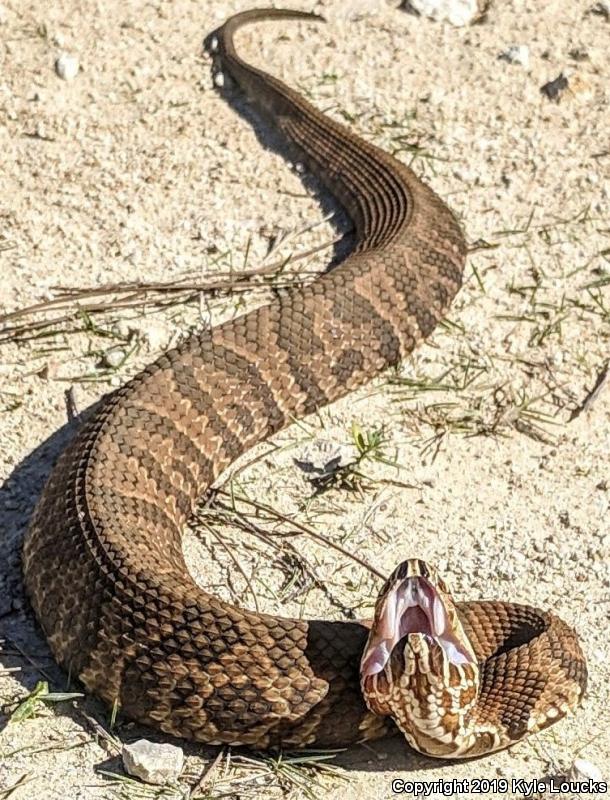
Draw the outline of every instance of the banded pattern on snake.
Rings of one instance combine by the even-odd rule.
[[[473,755],[502,747],[551,722],[575,706],[586,684],[586,667],[574,633],[553,615],[509,603],[468,602],[454,605],[443,584],[422,561],[405,562],[393,575],[379,599],[371,632],[365,624],[280,618],[241,609],[203,591],[188,574],[181,549],[181,531],[198,498],[235,458],[285,425],[348,393],[409,354],[442,318],[461,283],[466,250],[461,230],[446,205],[403,164],[324,115],[277,79],[245,63],[234,50],[233,35],[242,24],[263,19],[317,19],[311,13],[271,10],[245,12],[228,20],[214,35],[218,63],[294,146],[305,164],[337,198],[354,222],[356,244],[348,257],[309,285],[280,291],[272,304],[187,339],[101,402],[55,465],[35,512],[24,546],[24,579],[32,605],[58,662],[108,704],[118,704],[126,716],[171,734],[197,741],[267,747],[342,746],[383,735],[393,728],[392,716],[416,748],[436,756]]]

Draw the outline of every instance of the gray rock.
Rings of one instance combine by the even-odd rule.
[[[430,18],[448,22],[455,26],[463,26],[471,24],[481,17],[486,5],[482,0],[407,0],[406,9]]]
[[[159,785],[163,785],[176,782],[183,768],[184,756],[182,751],[179,747],[169,744],[162,744],[154,743],[144,739],[141,739],[131,744],[122,747],[122,758],[124,767],[128,774],[139,778],[148,783]]]
[[[56,73],[62,80],[69,81],[73,80],[79,72],[79,62],[76,57],[64,53],[57,58],[55,64],[55,69]]]
[[[529,67],[529,48],[525,45],[512,45],[502,52],[499,56],[500,59],[511,64],[517,64],[527,68]]]

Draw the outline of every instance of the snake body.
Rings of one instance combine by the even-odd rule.
[[[212,744],[241,744],[261,748],[273,746],[343,746],[384,735],[394,723],[368,709],[360,691],[358,665],[369,631],[358,623],[280,618],[236,607],[202,590],[188,574],[181,548],[181,532],[199,497],[234,459],[290,422],[345,395],[406,356],[440,321],[461,284],[466,248],[460,228],[444,203],[409,168],[324,115],[279,80],[245,63],[234,50],[233,35],[242,24],[260,19],[311,19],[316,16],[290,10],[249,11],[229,19],[215,34],[219,63],[293,145],[310,171],[336,196],[353,221],[356,242],[348,258],[308,285],[279,291],[271,304],[188,338],[102,401],[55,464],[36,509],[24,545],[24,573],[27,592],[56,660],[94,694],[129,717],[173,735]],[[550,670],[573,704],[585,681],[583,656],[554,616],[510,605],[470,602],[457,607],[482,666],[481,697],[487,697],[490,721],[508,742],[523,736],[533,715],[541,716],[549,700],[531,675]],[[515,631],[524,627],[551,637],[552,647],[521,644]]]

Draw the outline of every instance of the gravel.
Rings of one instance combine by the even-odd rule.
[[[238,46],[243,55],[307,93],[312,102],[412,166],[456,210],[472,248],[462,289],[445,324],[397,371],[283,433],[246,456],[234,487],[323,533],[386,574],[404,557],[420,557],[441,566],[457,599],[498,598],[552,609],[577,629],[589,662],[589,690],[577,714],[516,747],[475,762],[434,764],[433,778],[505,777],[531,780],[564,773],[577,757],[604,768],[610,752],[610,648],[608,621],[610,395],[605,387],[587,404],[610,352],[608,261],[610,166],[606,141],[610,87],[606,21],[590,2],[492,3],[480,24],[459,27],[402,12],[382,0],[372,0],[355,15],[337,15],[334,1],[315,6],[329,21],[327,26],[270,23],[239,32]],[[0,236],[1,306],[9,311],[54,296],[55,287],[221,274],[260,266],[277,231],[299,231],[324,218],[318,196],[264,143],[272,139],[265,123],[252,128],[249,108],[236,94],[233,107],[216,91],[199,43],[230,12],[252,5],[245,1],[132,5],[108,0],[102,13],[86,14],[75,0],[56,5],[34,0],[24,9],[9,3],[0,41],[4,67],[0,92]],[[19,555],[23,529],[53,460],[67,439],[64,391],[76,384],[81,411],[204,320],[215,323],[243,310],[241,295],[157,311],[150,306],[97,319],[105,334],[95,335],[81,317],[68,331],[0,349],[0,519],[0,585],[20,599]],[[96,771],[110,758],[78,711],[62,703],[0,733],[0,784],[10,787],[28,775],[22,794],[33,800],[101,800],[111,790]],[[381,585],[362,566],[304,537],[286,537],[329,591],[298,580],[288,595],[283,560],[249,540],[242,566],[257,582],[259,607],[271,613],[341,618],[340,603],[365,618]],[[364,429],[386,425],[388,462],[363,465],[375,480],[370,490],[334,489],[315,497],[294,462],[306,440],[320,439],[349,445],[354,420]],[[386,797],[393,777],[431,780],[430,765],[396,739],[337,756],[346,781],[321,783],[315,773],[302,773],[317,798]],[[183,547],[194,575],[213,591],[253,607],[252,597],[226,552],[190,534]],[[24,601],[1,603],[0,640],[9,634],[45,672],[56,667]],[[5,704],[24,698],[40,677],[32,663],[4,644],[3,663],[20,671],[0,673],[0,694]],[[337,232],[326,222],[290,239],[278,259],[327,243]],[[83,68],[69,84],[57,79],[52,67],[59,51],[77,53]],[[209,753],[186,743],[182,787],[209,764]],[[102,353],[115,346],[126,353],[139,345],[111,377],[96,368]],[[557,104],[540,94],[540,87],[563,72],[570,83]],[[530,67],[502,64],[497,56],[513,45],[529,48]],[[329,261],[328,251],[293,268],[322,269]],[[225,525],[221,530],[237,548],[246,535]],[[279,796],[279,786],[270,779],[256,796]],[[66,676],[57,669],[52,689],[63,690]],[[569,61],[574,49],[586,49],[588,60]],[[133,731],[123,725],[114,734],[132,739]],[[147,320],[160,325],[147,340]],[[240,780],[255,774],[240,763]]]

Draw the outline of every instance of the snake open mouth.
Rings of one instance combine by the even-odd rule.
[[[368,642],[363,654],[361,664],[361,676],[365,678],[379,673],[385,668],[396,645],[406,636],[413,634],[421,634],[431,642],[440,645],[450,663],[463,664],[473,660],[467,648],[460,640],[453,626],[445,605],[439,593],[432,583],[422,576],[413,576],[396,582],[383,598],[381,607],[372,626]]]

